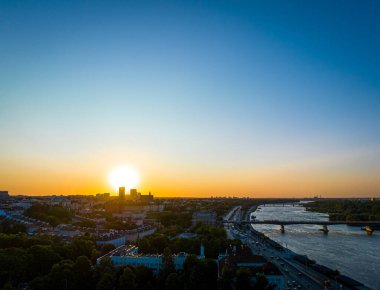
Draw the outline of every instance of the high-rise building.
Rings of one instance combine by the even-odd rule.
[[[136,200],[137,198],[137,189],[130,189],[130,197],[132,200]]]
[[[119,187],[119,198],[124,199],[125,197],[125,187]]]

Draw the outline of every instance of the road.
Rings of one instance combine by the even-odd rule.
[[[229,238],[235,238],[239,239],[250,247],[253,253],[264,256],[269,261],[273,263],[281,271],[285,278],[286,289],[309,289],[313,290],[334,289],[347,289],[333,282],[329,288],[323,285],[323,281],[329,280],[329,278],[297,262],[293,259],[294,253],[287,249],[279,250],[262,240],[250,229],[248,225],[241,227],[240,228],[232,224],[224,224]],[[241,207],[234,207],[226,216],[228,221],[239,221],[242,215]]]

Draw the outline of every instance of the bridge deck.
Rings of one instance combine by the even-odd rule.
[[[287,221],[283,220],[266,220],[260,221],[256,220],[252,221],[226,221],[226,220],[222,222],[224,223],[237,224],[263,224],[284,225],[294,225],[298,224],[315,225],[340,225],[342,224],[356,226],[372,226],[376,227],[380,226],[380,221],[304,221],[296,220],[292,221],[292,220]]]

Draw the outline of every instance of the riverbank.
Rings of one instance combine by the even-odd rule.
[[[374,254],[370,249],[374,246],[378,240],[377,236],[373,239],[368,239],[358,228],[352,229],[346,226],[333,226],[328,236],[318,232],[319,226],[287,226],[285,234],[281,234],[278,226],[265,225],[259,226],[255,225],[253,230],[257,232],[261,239],[270,241],[284,248],[290,256],[297,257],[305,257],[297,259],[308,261],[303,264],[298,261],[304,267],[314,264],[317,269],[330,273],[329,280],[337,279],[359,286],[363,289],[369,289],[359,282],[352,281],[351,278],[361,281],[374,289],[379,289],[380,282],[377,276],[377,270],[380,265],[380,255]],[[322,220],[326,220],[327,216],[322,213],[306,212],[303,207],[285,207],[281,208],[277,207],[263,207],[258,211],[253,212],[257,219],[280,219],[285,220],[298,219],[313,220],[317,219]],[[335,269],[339,270],[340,276],[334,275]],[[324,265],[330,265],[326,268]]]
[[[373,200],[330,200],[326,200],[314,201],[303,205],[307,211],[313,212],[324,213],[328,214],[331,221],[339,220],[348,221],[373,221],[380,220],[380,201]]]

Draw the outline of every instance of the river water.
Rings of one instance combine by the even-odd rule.
[[[279,225],[255,225],[254,228],[291,250],[299,254],[305,255],[321,264],[337,270],[341,273],[361,282],[371,289],[380,290],[380,231],[374,232],[372,236],[367,236],[365,232],[358,227],[351,227],[344,225],[339,225],[329,226],[329,233],[326,235],[319,231],[322,226],[312,225],[293,225],[285,226],[285,233],[281,234]],[[307,212],[304,207],[284,206],[286,207],[270,206],[261,206],[253,214],[259,220],[328,220],[328,215],[323,213]]]

